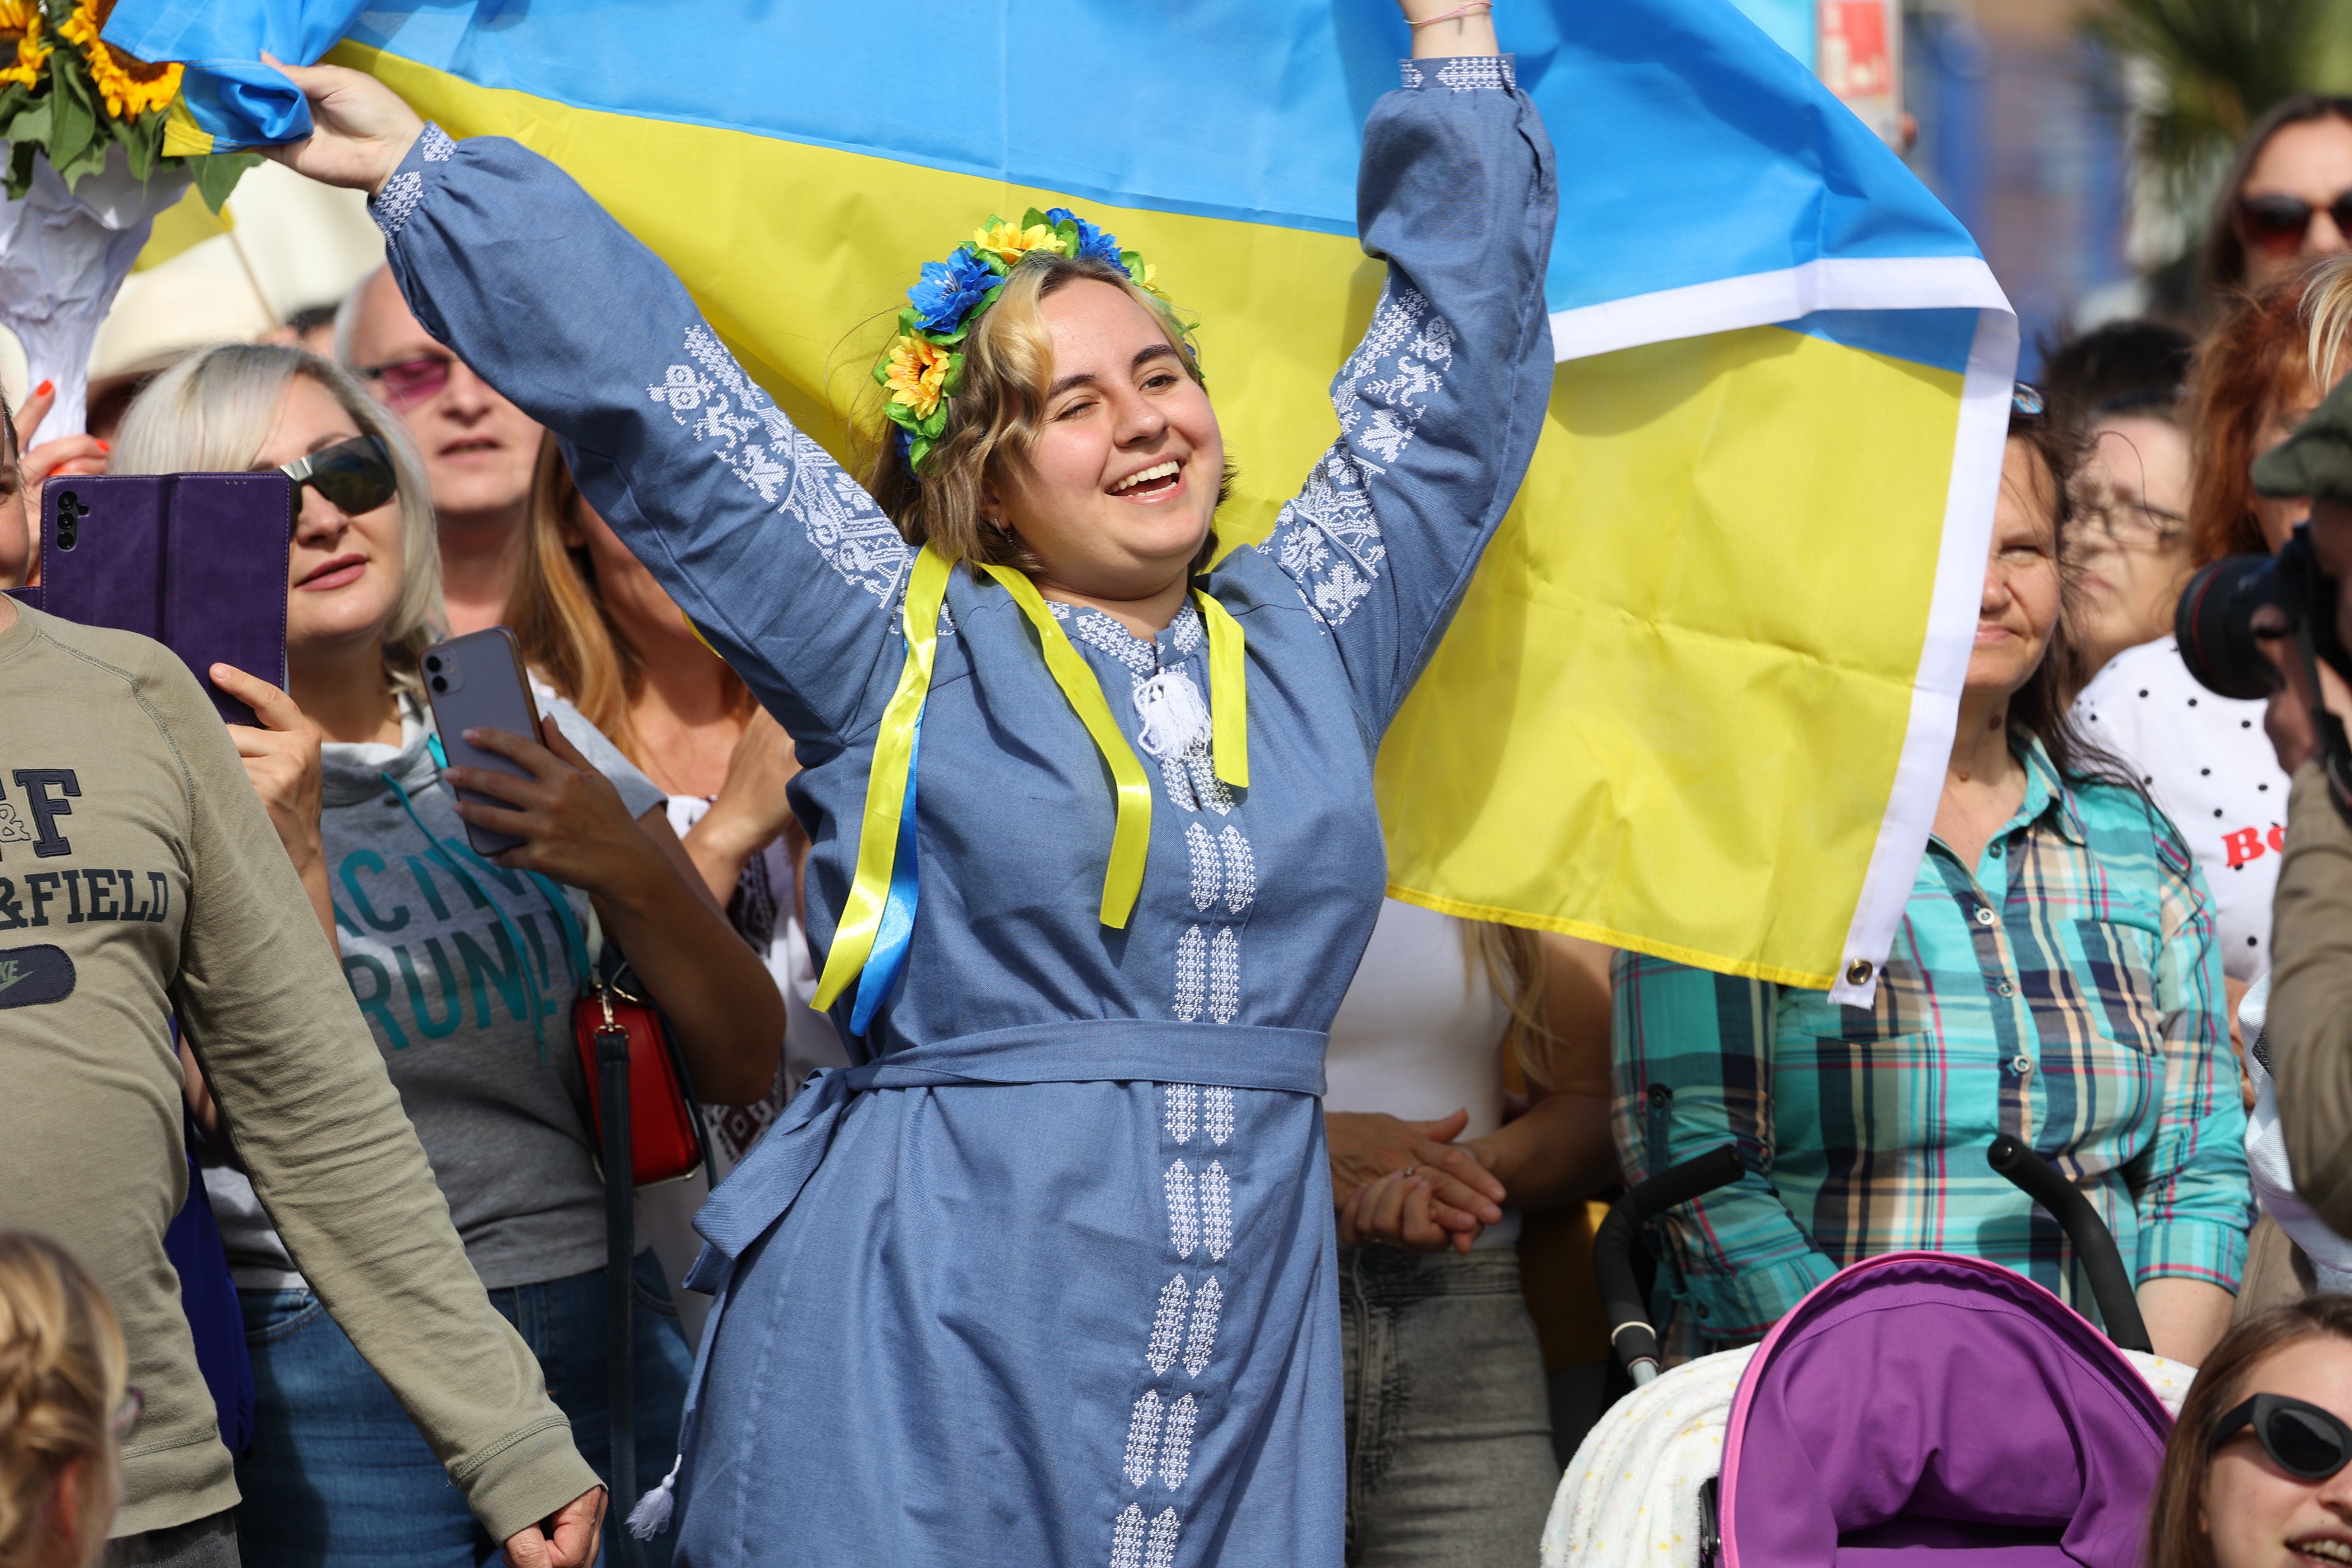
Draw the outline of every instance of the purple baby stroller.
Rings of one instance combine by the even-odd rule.
[[[1902,1252],[1844,1268],[1788,1312],[1758,1346],[1704,1358],[1664,1374],[1630,1264],[1633,1236],[1646,1220],[1739,1177],[1728,1148],[1660,1173],[1627,1194],[1596,1239],[1596,1261],[1617,1347],[1638,1385],[1595,1429],[1565,1479],[1545,1543],[1545,1562],[1775,1568],[2134,1568],[2168,1430],[2189,1372],[2147,1354],[2146,1332],[2113,1239],[2079,1193],[2037,1155],[2004,1137],[1988,1152],[1991,1163],[2057,1217],[2072,1240],[2114,1341],[2045,1289],[2000,1266],[1955,1255]]]

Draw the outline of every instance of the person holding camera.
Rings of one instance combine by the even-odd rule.
[[[2253,482],[2267,495],[2309,497],[2311,518],[2275,563],[2225,562],[2210,570],[2216,600],[2210,675],[2272,685],[2266,725],[2281,764],[2293,777],[2274,911],[2271,990],[2259,1049],[2275,1079],[2277,1115],[2294,1178],[2294,1195],[2325,1230],[2305,1244],[2316,1262],[2335,1251],[2330,1239],[2352,1235],[2352,755],[2343,727],[2352,720],[2352,604],[2344,586],[2352,583],[2352,382],[2338,386],[2291,438],[2252,465]],[[2278,673],[2272,681],[2242,652],[2250,635]],[[2328,1268],[2314,1281],[2325,1289],[2352,1286],[2352,1271]]]
[[[161,375],[127,413],[113,456],[119,472],[264,469],[308,458],[291,547],[286,617],[290,693],[223,665],[211,673],[264,721],[231,731],[423,1143],[480,1284],[526,1337],[589,1462],[606,1469],[605,1218],[570,1016],[600,930],[670,1019],[696,1086],[715,1101],[755,1098],[770,1083],[784,1024],[774,985],[709,896],[667,826],[663,795],[568,705],[551,701],[539,738],[483,731],[468,738],[527,768],[529,778],[436,765],[416,679],[437,601],[434,525],[423,471],[403,430],[345,372],[290,347],[226,344],[192,356]],[[258,1394],[254,1444],[238,1461],[247,1563],[476,1563],[491,1551],[392,1390],[354,1352],[236,1172],[208,1174],[242,1292]],[[664,1452],[678,1427],[689,1361],[665,1282],[649,1252],[637,1257],[634,1367],[637,1428],[648,1451]],[[469,824],[520,837],[524,844],[485,860],[467,847]],[[458,784],[501,804],[458,801]]]

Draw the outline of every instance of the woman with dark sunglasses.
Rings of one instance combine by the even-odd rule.
[[[403,427],[345,372],[289,347],[225,345],[190,357],[158,378],[128,412],[112,453],[119,472],[280,468],[299,484],[287,592],[289,691],[219,665],[213,679],[253,705],[264,727],[231,727],[250,776],[303,879],[491,1300],[523,1333],[588,1462],[607,1475],[604,1192],[592,1156],[570,1008],[599,939],[625,952],[636,979],[668,1015],[698,1089],[714,1102],[755,1100],[771,1082],[784,1022],[776,990],[754,953],[735,936],[668,826],[664,796],[568,703],[547,701],[540,737],[490,734],[480,742],[524,765],[528,781],[437,767],[419,700],[417,658],[438,633],[438,552],[425,471]],[[219,1167],[206,1173],[240,1292],[257,1391],[254,1442],[238,1459],[242,1552],[254,1565],[377,1563],[473,1568],[495,1549],[414,1424],[321,1307],[243,1176]],[[653,1453],[675,1445],[690,1362],[666,1282],[649,1252],[636,1261],[634,1366],[637,1441]],[[489,824],[526,842],[488,861],[466,849],[466,823]],[[458,782],[500,799],[503,809],[457,801]],[[651,1568],[667,1561],[663,1541],[646,1550]]]
[[[2258,291],[2327,256],[2352,250],[2352,98],[2304,94],[2281,101],[2253,125],[2243,140],[2224,179],[2205,241],[2205,273],[2210,309],[2236,291]]]
[[[2148,1568],[2307,1568],[2352,1559],[2352,1296],[2317,1295],[2254,1315],[2234,1328],[2205,1360],[2179,1415],[2167,1451],[2151,1511],[2145,1560]]]

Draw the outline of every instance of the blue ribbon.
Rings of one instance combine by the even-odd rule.
[[[889,887],[871,952],[860,975],[849,1026],[850,1033],[862,1040],[877,1010],[888,997],[902,974],[909,950],[919,889],[916,806],[921,715],[919,710],[911,731],[908,774]]]

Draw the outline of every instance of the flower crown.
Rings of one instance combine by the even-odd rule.
[[[908,306],[898,312],[897,335],[871,373],[886,392],[885,415],[898,427],[897,439],[910,468],[919,473],[933,446],[945,434],[948,401],[961,387],[964,356],[961,347],[976,318],[995,303],[1013,269],[1032,252],[1099,260],[1116,268],[1136,284],[1158,295],[1153,270],[1136,251],[1119,249],[1116,237],[1065,208],[1026,211],[1018,226],[993,216],[943,262],[924,262],[919,281],[908,290]]]

